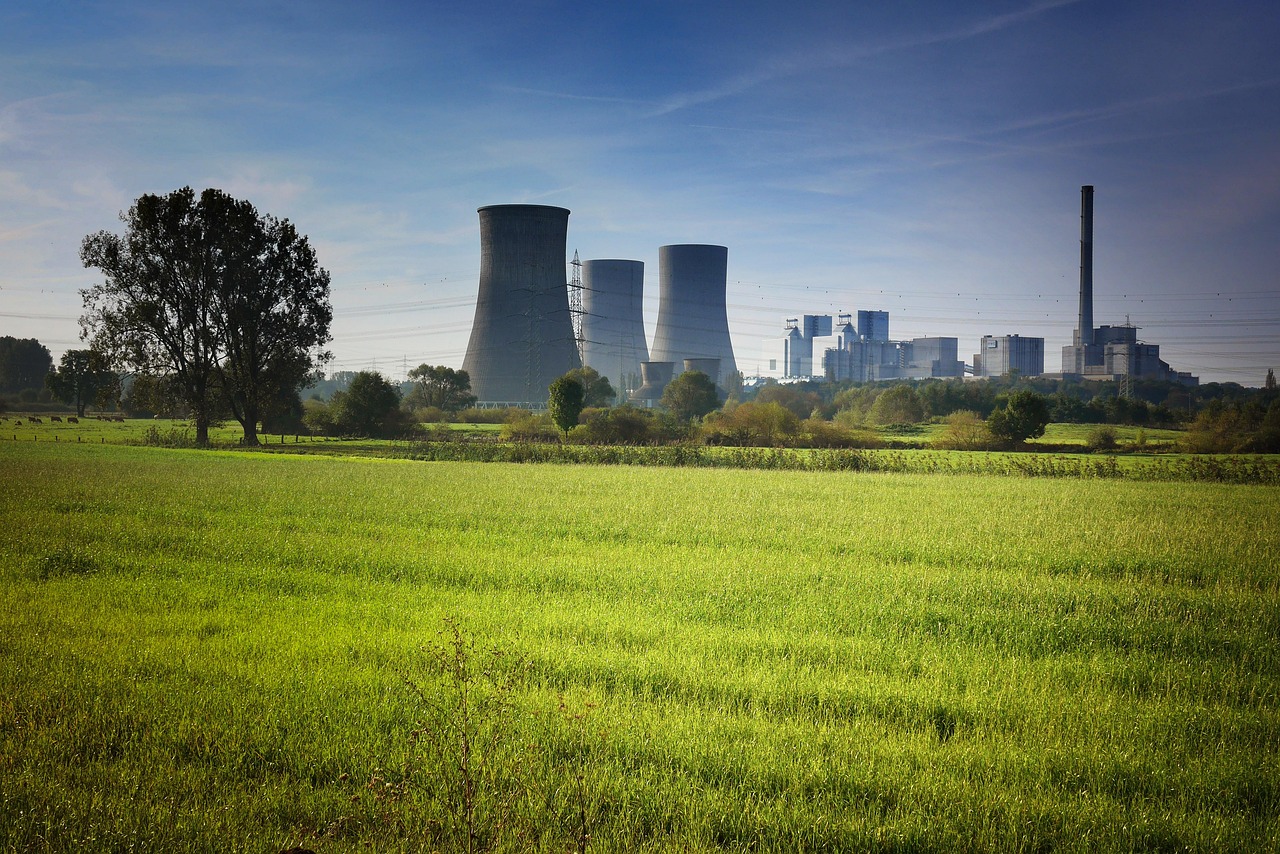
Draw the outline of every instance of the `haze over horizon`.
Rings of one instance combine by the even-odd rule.
[[[80,240],[98,230],[122,231],[118,216],[141,194],[216,187],[296,224],[332,275],[334,370],[378,369],[396,378],[422,362],[460,367],[474,311],[480,262],[477,207],[506,202],[569,207],[569,256],[644,260],[648,330],[656,320],[659,245],[714,242],[728,247],[730,328],[740,369],[753,374],[766,338],[780,336],[784,317],[872,309],[889,311],[891,337],[953,336],[969,362],[983,334],[1044,337],[1046,371],[1056,371],[1076,324],[1080,185],[1095,185],[1094,315],[1096,324],[1133,322],[1175,370],[1256,387],[1280,361],[1280,16],[1273,1],[1048,0],[971,3],[492,3],[481,6],[428,2],[35,2],[19,0],[0,9],[0,335],[40,339],[55,355],[79,346],[80,290],[101,280],[78,262]]]

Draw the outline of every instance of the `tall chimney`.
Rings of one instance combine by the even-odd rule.
[[[1094,344],[1092,277],[1093,259],[1093,198],[1094,186],[1085,184],[1081,190],[1080,286],[1078,326],[1075,344],[1080,347]]]

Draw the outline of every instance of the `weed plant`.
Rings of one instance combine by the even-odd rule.
[[[36,442],[0,444],[0,850],[364,851],[470,850],[1253,851],[1280,847],[1280,487],[1199,479],[1176,483],[1124,479],[600,465],[439,463]],[[470,825],[460,821],[457,720],[470,720],[485,768]],[[430,651],[457,649],[447,617],[460,627],[462,670]]]

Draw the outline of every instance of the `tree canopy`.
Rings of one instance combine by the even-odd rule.
[[[987,429],[996,440],[1006,443],[1020,443],[1032,438],[1043,436],[1050,419],[1048,403],[1042,395],[1030,390],[1020,390],[1009,394],[1004,407],[993,411],[987,421]]]
[[[600,374],[595,368],[588,366],[569,370],[566,376],[579,381],[584,389],[584,408],[597,408],[610,406],[614,401],[616,394],[608,378]]]
[[[409,379],[414,382],[414,386],[405,399],[405,403],[412,407],[435,407],[446,412],[457,412],[473,405],[477,399],[471,392],[470,376],[466,370],[422,364],[408,372]]]
[[[660,404],[679,420],[688,421],[703,417],[717,408],[719,404],[718,394],[714,383],[708,375],[700,371],[685,371],[670,382],[663,391]]]
[[[142,195],[121,218],[126,227],[124,236],[103,231],[87,236],[80,247],[83,264],[101,269],[106,281],[82,292],[86,312],[81,318],[82,336],[118,364],[143,374],[167,377],[195,421],[197,443],[206,444],[215,406],[224,401],[243,428],[245,444],[257,445],[257,425],[265,407],[305,383],[315,363],[328,355],[316,351],[330,339],[329,273],[319,267],[313,249],[288,221],[260,215],[252,205],[212,188],[197,196],[189,186],[165,195]]]
[[[584,408],[585,390],[582,382],[568,373],[553,381],[549,387],[548,411],[553,421],[564,435],[577,425],[579,416]]]
[[[45,377],[51,369],[53,361],[48,349],[36,339],[18,339],[11,336],[2,336],[0,340],[0,393],[10,394],[29,389],[39,389],[45,385]]]
[[[78,416],[84,417],[86,407],[91,401],[102,408],[120,395],[120,377],[110,367],[109,361],[104,355],[93,350],[73,349],[65,352],[61,357],[58,369],[48,374],[46,378],[46,386],[63,402],[74,406]]]

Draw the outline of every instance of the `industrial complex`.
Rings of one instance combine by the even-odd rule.
[[[622,398],[645,406],[657,403],[666,385],[683,371],[700,370],[721,386],[738,368],[729,331],[727,307],[727,246],[678,243],[659,247],[659,307],[652,347],[647,344],[642,306],[644,262],[624,259],[574,260],[575,276],[566,278],[567,208],[515,204],[480,207],[481,267],[475,316],[463,368],[470,374],[473,391],[484,405],[541,406],[550,382],[575,367],[590,366],[606,377]],[[835,315],[800,315],[784,319],[781,335],[767,341],[756,372],[760,379],[855,381],[1044,375],[1044,339],[1013,334],[983,336],[969,365],[959,358],[958,339],[950,336],[891,340],[888,313],[879,309]],[[1174,370],[1159,357],[1159,346],[1140,341],[1132,324],[1093,326],[1093,186],[1082,186],[1079,315],[1072,345],[1064,347],[1060,377],[1105,380],[1156,379],[1196,384],[1196,377]]]

